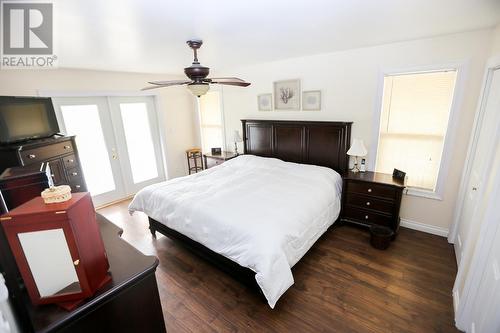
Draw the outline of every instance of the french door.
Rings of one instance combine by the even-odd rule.
[[[135,193],[145,186],[164,180],[165,176],[160,140],[157,115],[155,109],[154,96],[143,96],[139,97],[106,97],[52,98],[61,130],[68,135],[75,135],[83,171],[88,188],[91,193],[95,206],[99,206],[125,198]]]

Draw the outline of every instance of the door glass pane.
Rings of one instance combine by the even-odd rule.
[[[126,140],[126,144],[129,157],[133,180],[134,184],[158,177],[157,163],[154,149],[149,121],[148,112],[146,103],[120,103],[120,109],[124,132]]]
[[[45,297],[60,294],[81,292],[80,285],[63,230],[61,229],[48,230],[22,233],[18,234],[19,240],[34,280],[41,297]]]
[[[61,109],[67,134],[72,135],[76,135],[76,141],[86,182],[89,190],[93,196],[115,190],[115,185],[108,153],[104,138],[97,105],[62,105]]]

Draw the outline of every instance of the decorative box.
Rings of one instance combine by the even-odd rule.
[[[72,309],[82,300],[93,295],[95,291],[112,279],[108,273],[109,265],[103,242],[96,222],[95,211],[89,193],[75,193],[69,201],[46,205],[41,197],[37,197],[21,205],[0,217],[0,221],[29,295],[33,304],[57,303],[67,309]]]

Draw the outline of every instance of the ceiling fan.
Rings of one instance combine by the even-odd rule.
[[[207,93],[210,84],[217,84],[237,86],[246,87],[250,85],[250,83],[238,78],[234,77],[207,78],[210,68],[201,65],[198,60],[197,51],[203,43],[202,40],[189,40],[187,43],[194,53],[194,59],[192,65],[184,69],[184,72],[190,80],[153,81],[149,82],[152,85],[141,89],[143,90],[147,90],[178,85],[187,85],[187,87],[194,95],[199,97]]]

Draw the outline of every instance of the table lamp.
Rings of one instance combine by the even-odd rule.
[[[354,139],[352,144],[350,148],[347,152],[348,156],[353,156],[355,157],[355,161],[354,166],[351,170],[353,172],[358,172],[360,171],[358,167],[358,157],[366,156],[367,154],[367,150],[363,143],[364,142],[360,139]]]
[[[237,143],[243,141],[240,135],[238,130],[235,130],[233,134],[233,140],[235,147],[235,154],[238,155],[239,155],[237,148]]]

